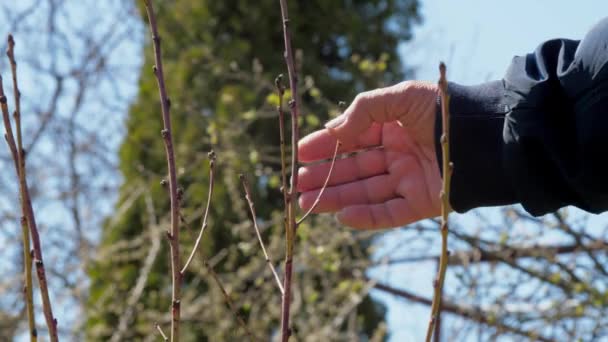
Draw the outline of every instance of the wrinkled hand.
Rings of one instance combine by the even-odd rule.
[[[435,150],[434,133],[436,102],[438,91],[436,84],[406,81],[396,85],[359,94],[343,114],[326,124],[326,128],[313,133],[299,140],[299,160],[304,163],[326,161],[302,166],[299,170],[299,182],[298,189],[301,193],[299,202],[302,209],[307,210],[311,207],[327,176],[330,164],[327,160],[332,158],[337,138],[341,142],[340,153],[354,153],[348,157],[336,160],[332,175],[319,203],[314,212],[338,212],[337,217],[342,224],[361,229],[375,229],[402,226],[423,219],[439,215],[441,206],[439,196],[441,181]]]

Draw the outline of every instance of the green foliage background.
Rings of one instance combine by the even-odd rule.
[[[272,81],[280,73],[285,73],[279,3],[274,0],[247,1],[243,0],[211,1],[155,1],[162,42],[166,79],[172,105],[172,117],[179,181],[184,190],[182,240],[183,262],[190,251],[197,234],[208,188],[208,151],[214,149],[218,156],[216,187],[211,207],[210,222],[200,252],[184,280],[183,338],[188,341],[236,339],[243,334],[202,265],[202,257],[211,258],[246,321],[259,336],[271,336],[279,323],[280,298],[256,242],[237,175],[245,173],[253,187],[256,207],[268,246],[277,265],[283,256],[279,170],[278,120],[275,111],[277,100]],[[409,74],[397,54],[397,44],[411,38],[411,27],[419,21],[417,0],[302,0],[289,2],[294,45],[297,57],[303,103],[302,134],[313,131],[337,111],[334,104],[342,100],[350,101],[359,91],[401,81]],[[91,281],[88,309],[87,334],[91,340],[106,340],[114,332],[138,277],[152,240],[167,229],[168,197],[160,182],[166,175],[166,164],[161,135],[161,117],[156,82],[152,73],[152,47],[147,43],[138,96],[126,120],[127,132],[120,150],[120,166],[124,181],[115,214],[106,221],[96,262],[89,269]],[[370,252],[367,236],[338,227],[332,219],[320,217],[301,227],[297,246],[294,306],[294,337],[340,339],[340,332],[350,330],[361,336],[371,336],[383,319],[383,308],[369,298],[362,275]],[[144,293],[130,313],[127,339],[132,340],[154,336],[153,321],[167,325],[170,300],[168,245],[163,238],[162,247],[146,280]],[[353,293],[361,295],[354,320],[335,321],[342,309],[353,303]],[[150,212],[145,198],[151,199],[154,210]],[[141,20],[147,19],[140,3]]]

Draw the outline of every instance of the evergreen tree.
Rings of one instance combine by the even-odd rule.
[[[211,1],[174,0],[156,2],[167,85],[172,105],[174,137],[179,183],[183,189],[181,246],[184,262],[196,239],[208,189],[208,151],[214,149],[218,157],[209,226],[199,252],[184,279],[182,308],[183,316],[182,338],[188,341],[236,339],[243,334],[202,263],[202,258],[210,258],[231,294],[239,311],[253,331],[262,336],[271,336],[279,326],[280,297],[259,249],[237,175],[244,172],[252,185],[259,221],[264,228],[264,238],[277,266],[283,258],[282,197],[280,190],[277,103],[273,80],[280,73],[286,73],[279,6],[276,0],[245,1],[241,0]],[[91,284],[88,310],[87,333],[91,340],[105,340],[115,333],[121,319],[129,321],[128,330],[123,337],[130,340],[154,335],[153,321],[168,326],[171,281],[167,242],[163,239],[150,272],[141,274],[160,230],[168,227],[169,198],[160,181],[166,177],[166,163],[160,131],[162,126],[156,81],[152,72],[152,47],[147,43],[138,97],[131,107],[126,123],[126,135],[120,150],[120,166],[124,181],[115,213],[105,224],[97,260],[89,270]],[[401,63],[396,49],[400,42],[410,39],[412,26],[419,20],[417,0],[300,0],[290,2],[291,24],[298,63],[303,103],[303,134],[319,128],[321,123],[337,113],[335,102],[352,99],[359,91],[403,80],[410,73]],[[370,252],[364,236],[338,227],[330,218],[317,217],[300,227],[296,251],[293,324],[295,337],[323,336],[332,340],[347,329],[359,336],[371,336],[383,318],[383,308],[369,298],[361,273]],[[145,292],[128,308],[137,279],[145,279]],[[145,21],[145,12],[140,4],[140,13]],[[361,293],[361,299],[352,298],[354,293]]]

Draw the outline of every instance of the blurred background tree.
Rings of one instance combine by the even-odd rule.
[[[179,181],[184,190],[182,241],[184,256],[190,251],[199,229],[201,212],[206,200],[208,170],[207,151],[214,149],[218,157],[216,186],[210,214],[211,223],[199,254],[215,260],[215,267],[229,287],[240,311],[254,331],[268,337],[274,333],[279,321],[280,294],[275,287],[256,241],[237,175],[243,172],[254,185],[256,208],[277,266],[282,259],[282,196],[279,190],[278,100],[273,83],[274,78],[285,71],[280,13],[277,1],[156,1],[169,92],[171,99]],[[166,240],[158,244],[168,211],[168,197],[160,182],[165,176],[166,164],[160,133],[161,127],[156,81],[151,71],[151,47],[147,45],[139,92],[127,119],[127,131],[120,149],[120,169],[124,177],[116,212],[108,218],[103,230],[97,262],[90,267],[91,286],[87,328],[91,339],[137,339],[157,333],[151,328],[151,322],[168,323],[170,279]],[[312,131],[337,112],[335,104],[340,100],[351,99],[359,91],[403,80],[407,73],[397,53],[398,43],[411,38],[411,26],[419,20],[416,1],[390,0],[366,1],[320,1],[291,1],[292,24],[305,109],[302,121],[305,133]],[[346,329],[353,336],[372,336],[383,316],[383,307],[369,298],[364,280],[352,277],[351,263],[365,264],[369,257],[366,239],[352,232],[338,232],[330,221],[315,220],[299,229],[294,322],[295,336],[319,340],[339,338]],[[191,341],[235,339],[243,333],[205,272],[200,255],[184,278],[183,336]],[[335,316],[360,292],[351,320]],[[145,287],[147,295],[141,296],[133,291],[140,280]]]

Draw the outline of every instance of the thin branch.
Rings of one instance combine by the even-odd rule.
[[[286,172],[287,170],[286,161],[285,126],[285,121],[283,107],[283,98],[285,91],[284,85],[282,84],[283,74],[279,74],[275,80],[275,86],[279,99],[279,103],[277,107],[279,118],[280,144],[281,168],[281,193],[283,194],[284,204],[284,208],[288,208],[287,180]],[[284,217],[285,222],[286,221],[287,217]]]
[[[565,245],[540,245],[525,247],[516,247],[502,246],[501,250],[493,251],[487,251],[484,249],[475,248],[471,250],[466,250],[449,253],[448,265],[452,266],[466,266],[470,264],[508,260],[515,260],[523,258],[552,258],[557,255],[575,253],[582,250],[592,254],[604,251],[608,246],[608,242],[603,240],[598,240],[582,245],[577,243]],[[370,266],[373,267],[406,263],[414,263],[428,261],[438,260],[440,256],[432,255],[426,255],[382,260],[375,262]]]
[[[165,341],[169,341],[168,337],[167,336],[164,332],[161,327],[158,323],[155,323],[155,327],[163,339]]]
[[[333,172],[334,167],[337,157],[339,148],[341,144],[338,140],[336,143],[335,150],[333,155],[328,173],[323,185],[318,194],[313,204],[308,210],[296,223],[298,227],[313,211],[317,207],[328,184]]]
[[[12,155],[19,181],[20,198],[23,216],[24,216],[31,236],[33,247],[33,261],[36,267],[44,314],[49,333],[50,340],[54,342],[58,341],[57,326],[57,322],[53,315],[44,265],[40,238],[31,201],[29,190],[27,183],[25,165],[25,157],[23,149],[15,143],[6,97],[3,89],[1,75],[0,78],[0,102],[5,130],[5,137]],[[15,99],[18,103],[20,99],[16,78],[16,62],[14,62],[14,39],[9,35],[9,50],[8,55],[12,65],[13,79],[16,95]],[[13,116],[20,117],[20,112]],[[15,106],[20,109],[20,104]]]
[[[194,257],[201,241],[205,230],[208,224],[208,217],[212,195],[214,187],[214,171],[216,155],[213,150],[207,154],[210,160],[209,171],[209,186],[207,202],[206,207],[204,212],[202,225],[200,231],[190,255],[187,260],[180,272],[183,275],[187,269]]]
[[[247,181],[242,173],[239,177],[242,183],[245,193],[245,198],[248,204],[252,217],[253,224],[257,237],[265,258],[266,263],[272,272],[275,279],[278,287],[282,295],[284,294],[284,290],[277,272],[271,259],[266,249],[262,238],[260,232],[257,222],[257,218],[253,202]]]
[[[296,223],[296,210],[298,174],[297,170],[298,166],[298,148],[299,132],[298,121],[299,113],[298,102],[299,102],[297,89],[298,77],[296,71],[295,64],[291,42],[291,35],[289,27],[290,20],[288,15],[287,0],[280,0],[280,4],[285,46],[284,56],[288,71],[292,98],[289,103],[291,111],[291,139],[292,158],[291,167],[291,179],[289,193],[287,213],[286,242],[285,272],[284,285],[284,294],[282,298],[281,327],[281,342],[287,342],[291,333],[289,324],[291,300],[291,291],[295,237]]]
[[[126,302],[126,308],[125,313],[121,314],[118,326],[110,340],[112,342],[116,342],[124,340],[124,335],[128,330],[138,303],[140,301],[153,266],[156,259],[159,253],[161,245],[161,233],[157,228],[158,224],[150,193],[146,193],[145,200],[149,218],[151,245],[145,258],[138,277],[134,286]]]
[[[170,106],[170,100],[167,94],[165,83],[161,53],[161,39],[159,34],[154,10],[150,0],[144,0],[148,18],[153,44],[155,65],[153,70],[157,80],[162,111],[162,116],[164,128],[161,132],[164,142],[168,167],[171,214],[171,223],[170,232],[168,233],[170,246],[172,275],[172,299],[171,342],[179,342],[180,311],[181,289],[182,275],[180,271],[179,232],[179,222],[180,218],[179,209],[178,187],[172,136]]]
[[[30,336],[30,341],[34,342],[37,341],[37,333],[34,310],[33,299],[32,261],[32,257],[28,227],[26,218],[22,215],[21,220],[23,243],[24,267],[24,279],[25,283],[24,288],[24,293],[26,304],[28,320],[28,325],[29,329],[28,332]]]
[[[489,317],[496,317],[490,312],[485,311],[478,308],[474,308],[462,306],[446,300],[442,304],[442,310],[456,315],[461,317],[487,326],[494,327],[499,330],[528,338],[532,338],[537,341],[550,342],[555,340],[543,336],[533,331],[527,331],[517,327],[509,325],[499,320],[493,320]],[[402,289],[398,289],[382,283],[377,283],[373,286],[378,290],[421,304],[428,306],[432,306],[432,300],[420,296]]]
[[[231,298],[230,297],[219,277],[211,265],[205,259],[204,264],[206,268],[220,289],[223,295],[225,301],[236,318],[238,322],[242,327],[248,336],[250,341],[255,341],[254,336],[241,316],[236,310]]]
[[[22,215],[21,220],[23,245],[24,265],[24,293],[27,311],[28,322],[30,341],[37,341],[37,333],[35,319],[33,300],[33,284],[31,270],[32,272],[32,254],[30,250],[30,235],[26,217]],[[25,171],[22,139],[21,118],[20,91],[18,86],[17,75],[17,65],[14,53],[14,47],[15,43],[12,35],[8,35],[8,47],[7,54],[11,67],[11,71],[12,77],[15,109],[13,116],[15,122],[17,138],[17,146],[18,168],[19,178]]]
[[[601,272],[604,276],[608,276],[608,272],[602,264],[595,256],[590,249],[589,250],[583,240],[582,234],[578,233],[573,229],[566,222],[559,212],[553,214],[557,220],[559,224],[559,228],[574,238],[578,246],[584,251],[585,251],[593,263],[596,269]]]
[[[21,157],[23,144],[22,143],[21,115],[21,109],[20,100],[21,94],[18,86],[17,75],[17,65],[14,54],[14,49],[15,43],[12,35],[9,34],[8,39],[8,44],[7,55],[10,61],[12,78],[14,94],[15,108],[13,115],[15,121],[17,140],[17,145],[19,153],[18,156]]]
[[[450,205],[449,201],[450,195],[450,187],[451,175],[453,171],[453,165],[450,160],[449,131],[449,101],[448,86],[446,76],[446,67],[444,63],[440,63],[440,78],[438,83],[441,97],[442,127],[443,130],[441,139],[443,170],[443,176],[442,189],[440,194],[441,202],[441,235],[442,239],[441,252],[437,276],[433,283],[434,289],[434,293],[431,314],[426,335],[426,342],[430,342],[434,331],[434,326],[439,318],[443,285],[448,262],[449,255],[447,247],[448,231],[448,217],[450,210]]]

